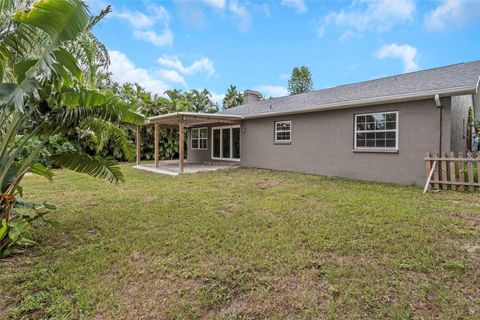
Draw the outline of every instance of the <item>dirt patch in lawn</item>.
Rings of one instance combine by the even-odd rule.
[[[480,215],[472,214],[471,214],[467,212],[448,212],[447,215],[451,217],[458,218],[459,218],[463,221],[469,226],[476,231],[480,231]]]
[[[301,317],[305,309],[315,310],[320,307],[324,310],[328,309],[329,297],[328,289],[324,282],[308,270],[304,271],[288,274],[282,276],[261,278],[258,281],[269,284],[258,288],[247,295],[237,297],[231,304],[222,310],[219,314],[220,318],[226,315],[239,315],[256,318],[285,317]]]

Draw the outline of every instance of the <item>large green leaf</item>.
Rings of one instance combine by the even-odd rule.
[[[87,27],[89,21],[89,17],[87,9],[84,3],[79,0],[66,0],[62,1],[56,0],[41,0],[34,3],[30,10],[26,11],[18,11],[13,18],[15,22],[30,25],[39,28],[49,35],[52,40],[54,45],[58,45],[61,42],[72,40]]]
[[[51,181],[53,180],[53,177],[54,175],[52,170],[46,167],[39,163],[32,163],[28,171],[31,173],[42,176],[46,178]]]
[[[129,160],[133,160],[135,155],[134,146],[128,137],[125,130],[115,124],[99,119],[88,119],[80,122],[80,128],[91,131],[94,133],[97,138],[97,147],[98,151],[102,150],[107,143],[110,142],[115,145],[119,145],[121,148],[125,156]]]
[[[16,64],[14,66],[14,72],[18,82],[20,83],[25,79],[26,75],[26,74],[38,61],[38,59],[25,59],[27,60],[22,60]]]
[[[28,43],[32,39],[43,39],[37,34],[49,35],[44,37],[44,41],[35,44],[42,46],[37,61],[33,66],[29,67],[22,80],[14,90],[10,92],[9,96],[0,100],[0,106],[9,106],[14,105],[17,110],[23,111],[24,97],[39,87],[32,85],[37,82],[35,78],[37,72],[41,71],[44,76],[49,74],[52,69],[56,59],[54,52],[61,44],[75,39],[88,26],[89,20],[89,15],[85,4],[79,0],[40,0],[35,2],[27,11],[19,11],[14,15],[13,20],[18,26],[4,38],[1,44],[2,49],[0,51],[4,55],[9,54],[7,49],[23,52],[25,48],[17,50],[16,43],[21,43],[20,38]],[[68,59],[64,55],[61,59]],[[6,46],[4,41],[8,41]]]
[[[105,179],[111,182],[116,183],[124,181],[123,176],[118,166],[114,161],[97,157],[93,157],[85,154],[73,152],[69,152],[67,153],[57,154],[50,157],[51,162],[59,166],[67,168],[76,172],[87,174],[94,177]]]
[[[6,219],[2,219],[1,221],[0,232],[0,240],[2,240],[5,236],[7,233],[7,224]]]
[[[77,60],[71,53],[66,50],[62,48],[55,50],[54,55],[58,63],[70,72],[75,78],[80,79],[82,75],[82,72],[77,63]]]

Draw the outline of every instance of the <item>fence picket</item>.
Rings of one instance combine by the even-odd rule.
[[[476,165],[476,174],[477,178],[476,179],[477,183],[480,183],[480,151],[477,151],[476,156],[476,161],[474,162]],[[477,187],[477,191],[480,191],[480,187]]]
[[[450,167],[450,181],[455,183],[456,181],[456,166],[455,155],[453,151],[452,152],[451,150],[450,155],[451,160],[449,161]],[[451,190],[456,190],[456,186],[457,185],[453,184],[449,186],[451,186]]]

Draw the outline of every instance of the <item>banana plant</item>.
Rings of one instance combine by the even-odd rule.
[[[21,181],[27,172],[53,179],[53,172],[35,160],[51,136],[67,134],[73,130],[83,130],[92,133],[100,151],[107,142],[118,144],[128,158],[133,158],[133,146],[125,132],[119,129],[119,125],[132,126],[143,124],[146,118],[110,91],[97,89],[96,74],[108,67],[109,59],[105,48],[93,35],[90,29],[110,11],[109,6],[97,16],[90,16],[87,6],[80,0],[42,0],[34,1],[0,0],[0,116],[0,255],[8,255],[15,244],[33,244],[24,235],[32,221],[18,212],[19,203],[27,203],[22,197]],[[56,165],[116,183],[123,180],[123,175],[114,161],[77,152],[67,152],[51,155],[50,161]],[[32,138],[42,141],[21,162],[18,157]],[[38,211],[39,206],[32,205],[28,210]]]

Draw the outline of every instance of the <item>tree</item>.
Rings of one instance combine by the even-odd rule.
[[[227,109],[243,104],[244,99],[243,98],[243,94],[238,91],[237,90],[236,86],[232,85],[228,88],[228,89],[226,94],[223,100],[223,109]]]
[[[195,89],[186,93],[185,96],[189,106],[189,111],[198,112],[209,113],[213,113],[218,111],[218,110],[211,99],[211,94],[206,88],[201,91]]]
[[[146,119],[109,90],[97,90],[98,80],[96,75],[108,65],[108,54],[105,48],[91,33],[93,26],[111,11],[109,7],[98,16],[91,17],[84,2],[80,0],[40,0],[24,7],[23,2],[13,0],[0,0],[0,126],[0,256],[9,255],[14,244],[32,244],[24,235],[31,223],[35,221],[43,221],[43,215],[51,209],[52,205],[29,203],[22,199],[21,180],[27,172],[44,176],[51,180],[54,173],[36,160],[52,136],[62,136],[78,130],[92,133],[99,150],[109,141],[117,143],[128,156],[134,158],[133,146],[119,124],[141,125]],[[123,176],[117,165],[111,160],[89,155],[82,152],[68,150],[52,155],[49,160],[59,166],[114,182],[123,181]],[[33,140],[37,141],[25,159],[18,157]]]
[[[291,95],[308,92],[313,90],[313,83],[310,70],[305,66],[301,66],[300,68],[296,67],[292,70],[292,74],[288,82],[288,90]]]

